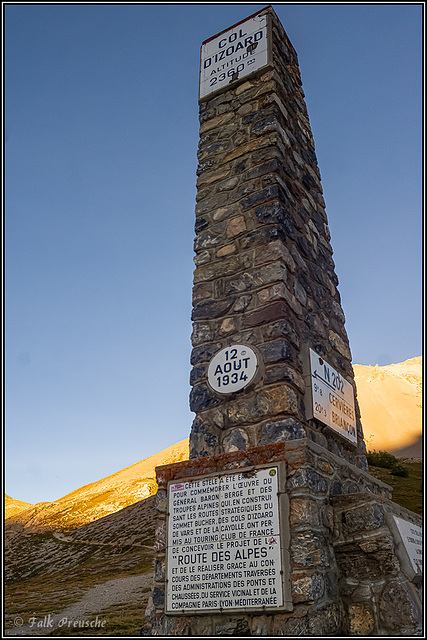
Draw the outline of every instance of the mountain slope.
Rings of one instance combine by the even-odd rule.
[[[47,503],[38,503],[7,519],[6,524],[22,523],[26,529],[35,531],[40,529],[61,530],[70,530],[116,512],[145,498],[156,493],[155,467],[161,465],[177,462],[188,458],[188,438],[165,449],[160,452],[96,482],[84,486],[53,502]]]
[[[422,457],[421,439],[422,427],[422,357],[416,357],[401,363],[384,366],[375,366],[353,365],[365,439],[368,450],[385,450],[399,457]]]
[[[152,570],[154,555],[154,530],[157,516],[154,507],[155,497],[149,497],[98,520],[64,533],[46,530],[39,532],[31,531],[18,522],[6,523],[5,532],[5,616],[6,636],[63,635],[88,635],[80,628],[66,627],[61,631],[58,627],[60,619],[94,619],[97,613],[107,624],[99,635],[132,637],[137,635],[144,622],[144,614],[153,579]],[[30,625],[31,619],[43,620],[44,616],[50,616],[52,630],[46,627],[38,628]]]
[[[8,518],[21,512],[33,506],[32,504],[14,499],[9,496],[5,494],[5,518]]]

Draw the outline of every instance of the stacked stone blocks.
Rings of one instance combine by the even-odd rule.
[[[385,636],[406,635],[420,635],[422,630],[421,589],[421,576],[413,576],[414,572],[396,555],[397,542],[390,525],[390,519],[394,515],[421,527],[421,517],[386,498],[380,498],[370,493],[361,492],[350,496],[333,496],[331,502],[334,512],[334,540],[335,556],[340,576],[339,589],[344,611],[344,632],[348,635],[381,635]]]
[[[273,67],[200,104],[200,133],[196,212],[195,265],[193,295],[193,342],[190,406],[196,415],[190,439],[190,457],[200,457],[307,436],[362,468],[367,469],[360,416],[357,406],[358,446],[349,445],[307,419],[304,402],[305,387],[303,346],[308,345],[349,380],[355,389],[350,353],[334,268],[330,238],[315,151],[302,89],[296,54],[279,22],[273,19]],[[232,343],[245,343],[256,346],[262,354],[265,369],[263,378],[254,387],[226,400],[215,395],[207,384],[207,367],[215,352]]]
[[[152,599],[147,615],[151,620],[153,635],[337,635],[344,629],[354,636],[362,614],[359,602],[350,597],[342,603],[340,589],[346,594],[362,584],[360,593],[372,594],[379,575],[369,576],[366,568],[362,580],[354,582],[355,568],[347,568],[352,573],[349,579],[345,572],[345,558],[351,558],[346,567],[353,567],[352,554],[357,553],[359,548],[349,536],[352,525],[365,533],[376,520],[363,512],[360,521],[347,515],[348,523],[360,523],[346,526],[342,517],[343,510],[350,505],[350,512],[361,495],[373,506],[375,515],[382,504],[393,505],[389,499],[390,487],[309,440],[303,439],[268,445],[164,466],[157,468],[157,479],[159,486],[157,497],[158,520],[156,530],[156,547],[155,580]],[[249,611],[236,613],[164,615],[166,593],[167,485],[169,481],[183,481],[225,472],[253,469],[260,465],[280,464],[285,471],[284,488],[286,514],[289,524],[287,535],[288,562],[284,569],[290,588],[292,610],[266,613]],[[372,602],[365,598],[360,604],[371,612]],[[391,537],[383,519],[381,523],[383,536]],[[398,564],[393,560],[393,578],[398,574]],[[341,498],[341,506],[335,514],[335,501],[339,506]],[[378,545],[374,549],[380,557]],[[412,621],[418,613],[414,609]],[[386,559],[391,555],[387,549]]]

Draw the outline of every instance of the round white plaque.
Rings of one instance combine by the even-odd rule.
[[[221,350],[214,356],[209,365],[208,370],[208,382],[212,389],[221,394],[230,394],[239,391],[248,385],[254,378],[258,370],[258,359],[254,350],[246,345],[232,345]]]

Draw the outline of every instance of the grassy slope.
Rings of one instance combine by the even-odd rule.
[[[423,480],[422,466],[422,462],[403,462],[404,466],[408,469],[410,475],[406,478],[397,476],[393,476],[388,468],[375,467],[370,465],[369,469],[372,475],[393,487],[393,493],[392,498],[394,502],[418,514],[422,515],[423,493],[423,488],[422,484]]]

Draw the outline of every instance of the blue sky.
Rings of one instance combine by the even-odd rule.
[[[258,10],[265,4],[27,4],[5,5],[6,169],[6,493],[27,502],[52,501],[83,485],[105,477],[189,436],[193,416],[188,407],[195,192],[198,136],[198,67],[201,42]],[[320,168],[340,290],[354,364],[389,364],[421,355],[421,242],[422,4],[285,4],[277,3],[272,4],[298,54],[304,90]]]

